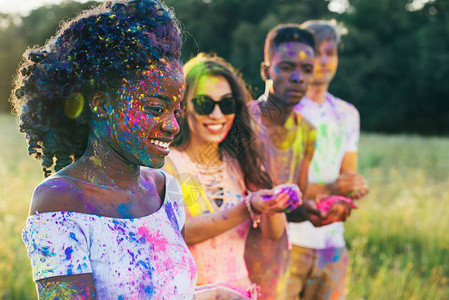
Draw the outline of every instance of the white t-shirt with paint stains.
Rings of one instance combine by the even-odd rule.
[[[353,105],[327,93],[325,102],[321,104],[315,102],[306,97],[303,98],[299,104],[295,106],[295,110],[316,127],[317,133],[316,145],[314,155],[309,170],[308,181],[312,183],[319,183],[326,184],[335,181],[339,174],[341,163],[346,152],[357,152],[360,132],[360,119],[358,111]],[[289,232],[292,243],[299,246],[315,249],[319,249],[340,248],[345,246],[344,236],[343,238],[344,228],[343,223],[339,222],[318,228],[314,227],[309,221],[300,223],[289,223]]]
[[[147,216],[129,219],[108,217],[77,212],[59,211],[40,213],[28,217],[22,236],[32,263],[33,281],[56,276],[92,273],[96,292],[97,299],[192,299],[197,275],[196,265],[181,234],[185,219],[181,188],[177,180],[166,172],[166,191],[163,205],[155,212]]]

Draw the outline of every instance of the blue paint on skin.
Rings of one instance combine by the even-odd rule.
[[[290,78],[290,80],[298,82],[300,79],[300,77],[298,73],[296,72],[292,74]]]
[[[120,204],[117,209],[117,210],[121,217],[131,219],[133,217],[129,210],[129,207],[125,204]],[[129,203],[131,203],[130,201]]]

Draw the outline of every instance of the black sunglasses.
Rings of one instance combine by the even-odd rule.
[[[195,111],[200,115],[207,115],[213,112],[214,108],[218,104],[221,110],[224,115],[232,114],[236,112],[236,101],[235,97],[231,95],[227,95],[222,98],[218,101],[213,100],[212,98],[206,95],[196,95],[192,100],[194,107]]]

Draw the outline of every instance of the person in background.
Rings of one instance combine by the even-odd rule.
[[[286,227],[286,218],[283,211],[295,208],[299,203],[299,190],[295,184],[272,188],[272,183],[269,175],[264,168],[264,156],[253,142],[256,138],[251,126],[251,122],[247,107],[251,97],[243,81],[231,65],[218,56],[200,53],[185,64],[186,88],[182,107],[184,111],[178,119],[182,129],[173,142],[174,148],[168,156],[165,168],[181,182],[186,203],[186,242],[194,257],[198,267],[198,285],[209,284],[216,282],[225,282],[235,289],[246,293],[247,288],[251,285],[244,259],[244,253],[246,237],[251,227],[259,227],[263,235],[272,240],[277,240],[283,235]],[[262,295],[267,291],[261,289]]]
[[[310,33],[302,30],[296,24],[281,24],[270,30],[265,40],[264,55],[264,61],[261,65],[261,75],[266,84],[265,93],[256,101],[252,101],[249,106],[251,116],[254,121],[254,128],[258,136],[257,142],[265,154],[267,170],[273,180],[274,184],[293,183],[298,185],[301,191],[305,191],[307,184],[307,169],[313,155],[316,131],[313,126],[300,115],[294,112],[293,108],[305,94],[307,86],[313,74],[314,40]],[[251,230],[247,241],[245,258],[249,269],[251,279],[262,287],[264,299],[284,299],[287,280],[287,272],[289,256],[289,244],[287,234],[275,242],[262,237],[259,231]],[[300,216],[302,221],[306,220],[304,213],[320,216],[313,203],[305,203],[293,213]]]
[[[334,96],[328,92],[329,86],[335,75],[338,64],[338,50],[341,28],[333,21],[320,21],[304,22],[300,27],[313,33],[315,41],[316,61],[312,80],[305,97],[293,109],[314,125],[317,130],[317,136],[315,150],[308,174],[308,186],[305,194],[307,199],[314,198],[321,195],[339,195],[349,197],[353,199],[360,199],[369,192],[364,178],[357,173],[357,156],[360,126],[359,113],[353,105]],[[289,223],[289,231],[293,245],[291,256],[291,270],[288,287],[288,299],[345,299],[345,283],[348,255],[343,235],[344,229],[342,222],[337,222],[317,228],[309,221],[300,223]]]
[[[264,53],[264,60],[260,65],[261,76],[266,84],[265,93],[249,105],[250,112],[255,124],[255,130],[259,137],[260,148],[264,150],[267,158],[266,167],[275,184],[296,183],[304,193],[308,187],[308,171],[315,150],[316,134],[316,128],[300,114],[294,111],[294,106],[298,104],[305,95],[306,91],[313,76],[315,57],[315,42],[311,33],[300,28],[298,24],[280,24],[269,31],[265,40]],[[263,287],[270,287],[270,294],[264,294],[265,299],[284,299],[286,295],[291,245],[286,235],[278,241],[271,241],[260,237],[260,232],[252,230],[248,236],[245,257],[250,273],[250,278]],[[307,220],[311,221],[315,226],[319,226],[346,218],[350,212],[350,207],[344,203],[334,203],[327,212],[319,210],[314,199],[305,199],[302,205],[287,214],[287,219],[291,222],[303,222]]]
[[[80,13],[74,18],[62,24],[57,34],[42,47],[27,50],[17,76],[11,100],[20,119],[20,129],[27,137],[29,154],[41,160],[46,178],[34,191],[23,237],[31,262],[39,299],[190,299],[194,296],[197,268],[183,237],[185,218],[180,185],[170,174],[155,169],[162,167],[170,144],[180,129],[175,117],[180,113],[180,102],[183,97],[184,81],[180,60],[181,32],[173,13],[157,0],[132,0],[107,2]],[[249,299],[226,287],[217,285],[195,292],[197,299]]]

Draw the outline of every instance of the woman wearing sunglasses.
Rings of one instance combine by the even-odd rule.
[[[244,253],[246,237],[251,226],[260,228],[265,236],[275,240],[283,236],[286,220],[283,212],[287,208],[297,207],[300,201],[299,189],[294,185],[273,188],[269,175],[264,171],[262,154],[258,150],[255,141],[256,137],[251,128],[250,117],[246,106],[251,97],[242,79],[230,65],[221,58],[201,53],[184,65],[186,83],[184,100],[181,104],[183,111],[177,119],[182,129],[173,142],[174,147],[167,158],[165,168],[179,179],[186,204],[186,212],[187,218],[185,227],[186,241],[195,259],[198,269],[198,285],[220,282],[227,282],[234,288],[244,291],[251,285],[244,259]]]

